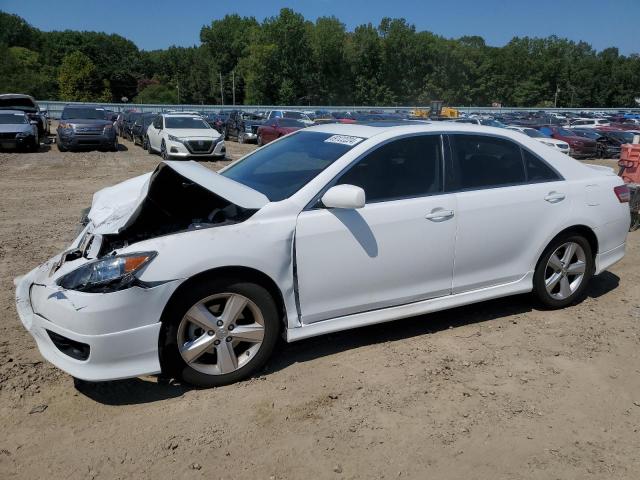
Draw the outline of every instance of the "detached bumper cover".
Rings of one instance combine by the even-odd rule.
[[[158,373],[160,369],[158,350],[158,342],[161,325],[159,321],[162,310],[180,282],[176,280],[150,289],[134,288],[107,294],[89,294],[65,290],[53,285],[45,285],[40,281],[46,276],[50,266],[50,262],[13,281],[16,285],[16,306],[21,322],[33,337],[43,357],[62,370],[77,378],[89,381],[105,381]],[[52,340],[47,331],[89,346],[89,357],[85,360],[78,360],[61,351]]]

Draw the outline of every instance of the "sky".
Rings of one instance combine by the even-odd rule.
[[[34,26],[44,30],[91,30],[119,34],[133,41],[139,48],[148,50],[165,48],[172,45],[190,46],[199,44],[199,33],[202,26],[229,13],[256,17],[259,21],[277,14],[281,7],[289,7],[313,21],[320,16],[336,16],[351,30],[357,25],[370,22],[377,26],[383,17],[404,17],[419,30],[427,30],[449,38],[471,35],[481,35],[490,46],[502,46],[515,36],[532,36],[543,37],[551,35],[586,41],[598,50],[616,46],[622,54],[640,53],[640,36],[637,32],[640,21],[640,0],[330,0],[303,0],[293,1],[271,0],[136,0],[132,1],[114,0],[0,0],[0,10],[20,15]]]

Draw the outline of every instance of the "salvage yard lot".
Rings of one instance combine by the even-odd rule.
[[[566,310],[551,312],[538,309],[528,296],[514,297],[284,345],[260,376],[235,385],[202,391],[149,378],[75,386],[72,379],[42,360],[33,341],[21,325],[14,309],[12,280],[63,249],[71,239],[81,209],[89,205],[94,191],[153,169],[160,159],[123,140],[120,152],[59,153],[54,145],[43,146],[39,153],[0,153],[0,432],[0,478],[277,478],[452,478],[531,479],[638,478],[640,456],[640,232],[630,234],[625,260],[592,281],[586,301]],[[237,158],[254,147],[228,142],[229,156]],[[204,165],[217,170],[227,162],[208,162]]]

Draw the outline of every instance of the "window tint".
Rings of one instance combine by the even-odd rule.
[[[560,179],[557,173],[548,165],[542,160],[527,150],[522,149],[527,175],[527,179],[529,183],[543,182],[550,181],[555,181]]]
[[[439,135],[423,135],[410,137],[387,143],[366,156],[353,166],[338,180],[337,184],[350,184],[358,186],[364,189],[367,203],[432,194],[442,191],[442,182],[441,141]]]
[[[451,188],[455,190],[462,189],[475,189],[506,186],[525,182],[525,172],[519,145],[510,141],[488,136],[466,135],[452,135],[453,167],[455,174]]]

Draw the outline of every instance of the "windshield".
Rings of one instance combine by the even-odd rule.
[[[283,117],[286,118],[292,119],[309,120],[308,116],[300,112],[290,111],[286,111],[284,112],[283,113]]]
[[[495,127],[500,128],[505,128],[504,124],[496,120],[488,119],[483,119],[479,121],[482,125]]]
[[[621,141],[628,143],[633,143],[634,133],[630,132],[621,132],[611,131],[613,132],[608,132],[608,135],[618,139]]]
[[[523,130],[529,137],[536,138],[545,138],[547,137],[537,130],[532,128],[527,128]]]
[[[62,114],[61,119],[97,119],[104,120],[104,109],[86,108],[65,108]]]
[[[297,128],[305,128],[306,126],[305,124],[299,121],[290,119],[279,119],[278,123],[280,127]]]
[[[226,169],[220,174],[263,193],[271,201],[279,201],[291,196],[354,146],[335,142],[331,140],[335,135],[327,133],[300,131],[258,150]],[[355,143],[359,143],[359,139],[351,137]]]
[[[566,129],[560,128],[558,128],[556,132],[560,135],[565,136],[573,137],[577,135],[573,132]]]
[[[198,117],[189,117],[169,116],[165,116],[165,124],[166,128],[177,129],[210,129],[211,127],[202,118]]]
[[[0,113],[0,124],[24,124],[28,123],[27,118],[24,113],[14,113],[16,114],[8,113]]]
[[[3,99],[0,99],[0,109],[14,109],[27,111],[31,112],[35,112],[37,109],[33,102],[28,98],[7,98]]]

